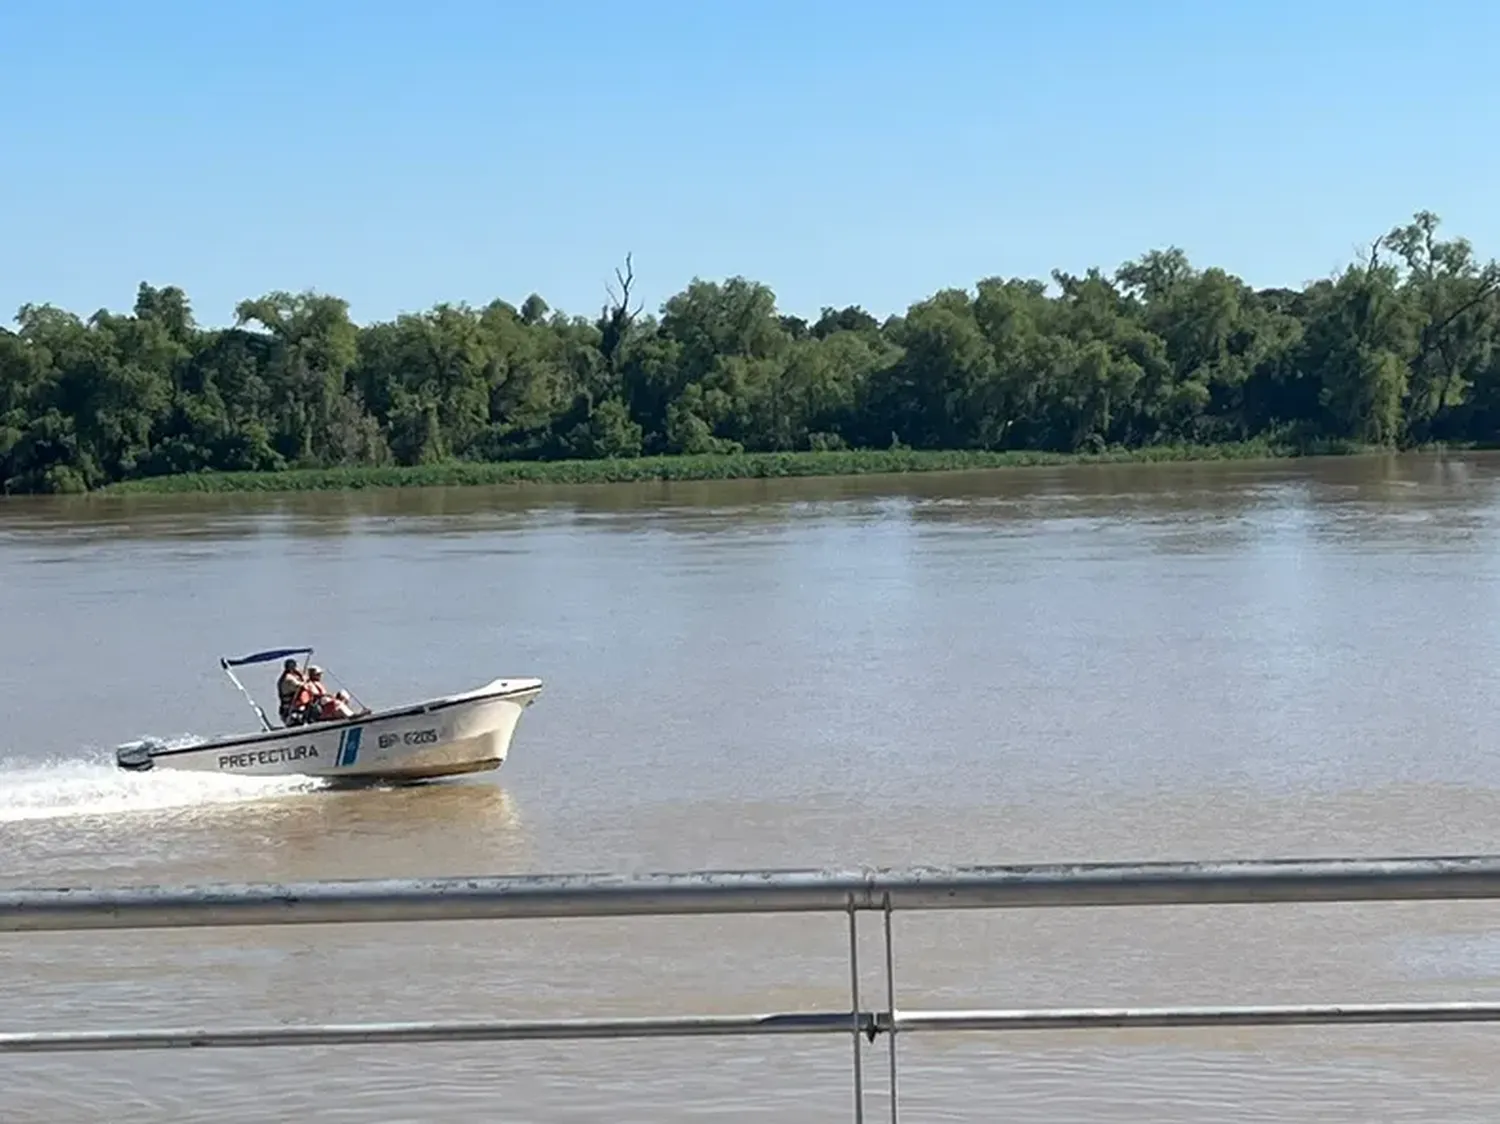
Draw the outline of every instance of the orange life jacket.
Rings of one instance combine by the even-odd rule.
[[[312,704],[313,700],[320,697],[327,697],[327,692],[319,682],[309,680],[303,683],[295,698],[294,707],[304,709]]]

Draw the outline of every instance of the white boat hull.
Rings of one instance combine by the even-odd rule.
[[[543,685],[540,679],[498,679],[476,690],[412,706],[377,712],[356,718],[316,723],[176,747],[147,743],[118,749],[117,764],[129,770],[170,769],[258,777],[300,776],[371,781],[403,781],[431,779],[496,769],[504,763],[521,714],[535,701]]]

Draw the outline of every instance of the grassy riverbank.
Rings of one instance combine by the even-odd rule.
[[[1273,459],[1303,455],[1349,455],[1381,451],[1345,442],[1296,447],[1254,441],[1239,444],[1154,446],[1075,455],[1032,452],[873,450],[656,457],[560,461],[456,462],[407,467],[290,470],[264,473],[202,473],[137,479],[110,485],[95,495],[142,494],[329,491],[370,488],[548,484],[553,485],[619,483],[666,480],[691,481],[805,477],[829,477],[1031,467],[1035,466]]]

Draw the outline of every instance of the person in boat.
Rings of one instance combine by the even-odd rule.
[[[279,715],[283,725],[292,725],[291,720],[299,694],[304,685],[304,677],[298,666],[295,658],[288,658],[284,663],[282,673],[277,682],[277,689],[279,704]]]
[[[355,717],[360,713],[368,713],[367,709],[361,712],[357,712],[352,703],[350,696],[346,690],[340,690],[332,695],[325,695],[320,702],[317,717],[319,721],[324,721]]]
[[[315,665],[308,667],[306,680],[295,699],[294,714],[299,716],[293,724],[330,721],[358,716],[347,691],[329,692],[323,681],[321,669]]]
[[[281,713],[284,724],[289,727],[303,725],[310,721],[320,721],[318,714],[322,701],[330,695],[323,683],[321,669],[316,665],[309,665],[304,674],[298,674],[295,669],[295,661],[289,659],[278,682],[278,691],[287,686],[292,692],[289,700],[284,698],[281,705]]]

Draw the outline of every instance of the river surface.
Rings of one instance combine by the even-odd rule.
[[[1500,459],[1470,456],[1032,470],[887,479],[0,503],[0,885],[109,885],[582,871],[1500,852]],[[748,918],[331,926],[0,936],[0,1031],[846,1008],[846,927],[837,915]],[[0,1121],[164,1121],[845,1121],[851,1118],[851,1044],[836,1036],[631,1043],[436,1045],[0,1057]],[[905,1008],[1500,999],[1498,907],[1473,903],[897,915],[897,1003]],[[1426,1027],[911,1035],[900,1041],[903,1121],[1494,1121],[1500,1113],[1496,1028]],[[373,706],[419,699],[514,674],[547,681],[498,774],[406,789],[330,793],[310,784],[119,774],[110,747],[143,735],[207,735],[245,729],[255,718],[216,667],[219,655],[301,643]],[[884,1000],[878,917],[860,945],[868,1003]],[[884,1115],[885,1040],[865,1048],[869,1120]]]

